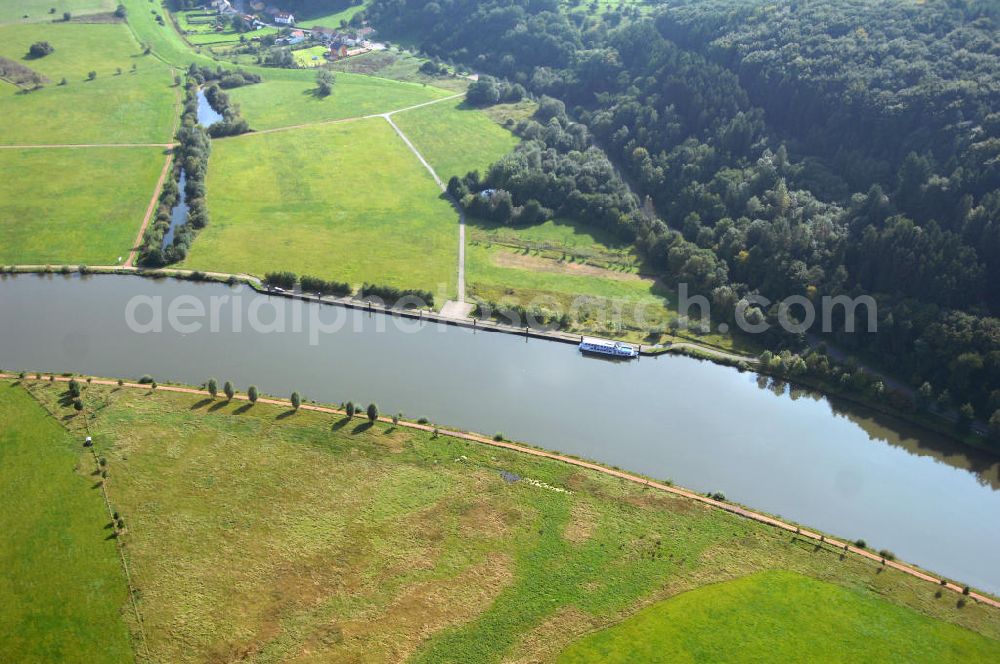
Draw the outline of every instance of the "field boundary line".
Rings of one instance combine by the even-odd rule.
[[[113,143],[103,144],[96,143],[92,144],[18,144],[0,145],[0,149],[82,149],[91,148],[95,149],[100,148],[155,148],[172,149],[178,145],[175,143]]]
[[[364,115],[318,121],[251,131],[242,134],[220,137],[212,140],[228,140],[243,137],[268,134],[300,129],[344,123],[377,118],[386,118],[391,115],[455,99],[463,95],[459,93],[454,95],[432,100],[411,106],[384,112]]]
[[[459,242],[457,288],[457,301],[465,304],[465,236],[466,226],[465,213],[458,201],[454,199],[448,191],[446,186],[434,169],[419,151],[413,143],[393,120],[392,112],[380,115],[385,119],[429,173],[444,195],[458,213],[459,219]]]
[[[394,424],[391,417],[378,417],[380,423],[424,431],[552,460],[597,472],[639,485],[655,489],[704,504],[731,514],[777,528],[814,541],[819,545],[826,544],[845,553],[851,553],[962,595],[964,589],[956,584],[909,565],[895,561],[836,539],[804,529],[763,513],[705,496],[692,491],[584,460],[516,443],[492,439],[477,434],[400,420],[398,424]],[[207,390],[171,385],[158,385],[156,389],[176,393],[211,397]],[[150,390],[150,385],[91,378],[92,384]],[[346,416],[346,412],[336,408],[312,404],[302,404],[299,409],[333,415]],[[971,590],[967,597],[1000,610],[1000,601]],[[292,403],[287,400],[261,397],[257,402],[292,409]],[[50,375],[56,382],[69,382],[73,377]],[[19,379],[16,375],[0,372],[0,379]],[[235,394],[234,400],[249,402],[249,398],[244,394]]]
[[[133,608],[146,659],[148,663],[152,661],[148,646],[142,618],[135,599],[136,589],[133,583],[124,550],[124,546],[117,534],[115,539],[116,549],[119,555],[119,561],[124,572],[128,594]],[[23,385],[21,386],[43,410],[62,428],[71,436],[75,435],[38,397],[32,390]],[[101,477],[101,485],[102,495],[108,517],[114,522],[114,514],[107,488],[106,479]],[[96,470],[100,470],[100,465],[96,451],[92,445],[89,449]],[[91,434],[86,416],[86,410],[82,411],[86,434],[89,438]],[[113,525],[117,533],[117,524]]]

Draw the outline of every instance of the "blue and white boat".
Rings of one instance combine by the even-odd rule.
[[[623,342],[591,338],[584,338],[579,345],[579,349],[584,353],[596,354],[619,358],[634,358],[639,355],[639,351],[635,346]]]

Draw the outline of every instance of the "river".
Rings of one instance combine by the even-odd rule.
[[[202,89],[198,89],[197,94],[198,103],[197,114],[198,123],[207,128],[214,123],[223,120],[223,116],[214,110],[209,103]]]
[[[1000,461],[889,417],[711,363],[675,355],[623,363],[584,358],[571,345],[402,319],[260,295],[245,287],[116,276],[20,275],[0,278],[0,367],[128,377],[150,374],[162,382],[202,383],[209,377],[232,381],[241,391],[253,382],[265,392],[284,397],[297,389],[307,398],[325,402],[377,402],[383,414],[396,412],[487,434],[502,432],[509,438],[584,457],[701,491],[722,491],[730,499],[849,539],[864,538],[872,547],[892,549],[902,559],[994,593],[1000,592],[1000,567],[994,562],[1000,547]],[[207,319],[200,330],[138,333],[126,325],[126,304],[137,295],[162,299],[162,310],[179,295],[201,303],[207,312],[224,298],[215,332]],[[344,327],[310,342],[310,315],[328,324],[339,320]],[[140,324],[152,320],[151,300],[137,309]],[[293,311],[300,308],[306,321],[301,331],[292,328]],[[251,319],[270,323],[272,330],[253,330]],[[237,297],[241,332],[232,329]]]

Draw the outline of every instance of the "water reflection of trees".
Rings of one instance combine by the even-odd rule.
[[[989,452],[970,447],[938,433],[888,414],[845,400],[827,396],[810,388],[792,384],[780,379],[758,374],[755,381],[758,387],[780,397],[788,396],[793,402],[805,398],[815,401],[825,401],[834,416],[845,418],[858,426],[868,434],[869,440],[879,443],[885,443],[922,457],[929,457],[953,467],[967,470],[975,475],[980,484],[1000,491],[1000,457]]]

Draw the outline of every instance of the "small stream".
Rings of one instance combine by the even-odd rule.
[[[175,234],[176,229],[185,223],[187,219],[188,208],[185,189],[186,179],[185,171],[182,169],[180,173],[179,183],[178,181],[179,195],[178,202],[171,211],[171,215],[170,226],[164,235],[161,248],[165,249],[172,244]]]

